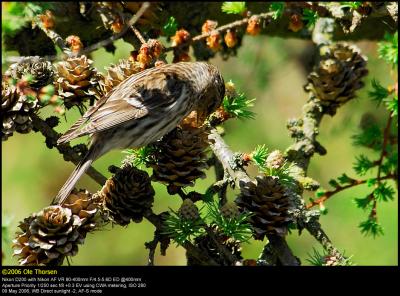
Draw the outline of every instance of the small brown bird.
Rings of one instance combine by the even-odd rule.
[[[176,127],[182,119],[195,109],[200,117],[210,114],[221,104],[225,91],[224,81],[218,69],[213,65],[202,62],[184,62],[173,64],[168,64],[142,71],[129,77],[97,102],[56,142],[61,144],[85,135],[91,135],[91,141],[89,151],[77,166],[51,204],[62,204],[69,195],[78,180],[96,159],[111,150],[117,148],[121,149],[144,146],[156,141]]]

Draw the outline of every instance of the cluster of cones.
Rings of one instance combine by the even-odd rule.
[[[153,205],[155,193],[150,181],[157,181],[176,189],[192,186],[198,178],[204,178],[208,155],[208,128],[194,111],[177,127],[154,145],[153,161],[148,164],[153,170],[153,176],[131,165],[125,165],[121,168],[114,168],[113,175],[98,193],[93,195],[86,191],[74,191],[63,205],[50,206],[22,221],[19,226],[21,230],[14,241],[15,254],[19,259],[20,265],[61,265],[67,256],[74,256],[88,233],[98,228],[100,224],[99,213],[106,214],[109,219],[120,225],[126,225],[133,221],[139,223]],[[36,91],[49,83],[53,83],[66,108],[82,105],[82,102],[91,101],[107,93],[128,77],[143,70],[143,64],[136,58],[129,60],[123,60],[107,69],[106,75],[100,75],[85,55],[70,58],[56,64],[54,69],[51,63],[40,58],[33,58],[14,65],[6,75],[14,79],[20,79],[26,75],[34,76],[29,86]],[[333,113],[336,108],[354,97],[354,92],[362,86],[361,78],[366,75],[366,61],[355,47],[344,44],[338,44],[328,48],[320,63],[309,76],[306,90],[314,93],[329,113]],[[285,188],[276,177],[260,176],[254,181],[242,183],[240,187],[241,193],[235,201],[238,211],[252,212],[249,221],[253,227],[254,238],[262,240],[269,234],[284,236],[291,219],[288,213],[290,202]],[[14,131],[27,134],[32,128],[30,115],[37,111],[40,100],[30,98],[21,86],[13,84],[3,78],[2,87],[2,110],[4,114],[2,132],[2,139],[6,140]],[[227,264],[213,240],[208,236],[200,236],[193,241],[197,247],[205,251],[222,266]],[[216,239],[237,257],[241,258],[241,251],[239,243],[213,229]],[[186,205],[179,213],[186,216],[194,215],[193,204]],[[189,253],[188,265],[200,264]],[[232,212],[232,208],[225,210]]]

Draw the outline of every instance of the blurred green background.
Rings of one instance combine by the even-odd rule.
[[[304,67],[305,57],[310,54],[311,43],[307,41],[259,36],[255,37],[245,36],[237,56],[224,61],[218,56],[211,60],[222,72],[226,80],[233,79],[239,90],[245,92],[249,98],[257,98],[254,109],[257,115],[255,120],[231,120],[225,124],[226,132],[225,140],[234,151],[251,152],[257,144],[266,144],[270,151],[277,149],[284,150],[292,143],[285,126],[288,118],[299,116],[308,95],[302,90],[307,77]],[[8,243],[2,246],[5,257],[3,265],[16,265],[17,261],[12,256],[11,241],[19,221],[48,205],[74,168],[73,164],[65,162],[60,154],[55,149],[47,150],[42,134],[32,132],[26,135],[16,134],[2,144],[2,224],[9,224]],[[367,94],[372,77],[379,78],[383,86],[392,83],[394,74],[389,66],[377,58],[375,42],[358,42],[357,44],[368,58],[369,75],[365,80],[367,86],[358,92],[358,97],[341,108],[336,116],[323,118],[318,140],[328,149],[327,156],[314,156],[310,165],[309,175],[319,181],[323,187],[329,188],[328,181],[344,172],[353,177],[352,165],[355,155],[363,153],[370,155],[368,150],[352,146],[351,136],[357,131],[361,116],[366,112],[373,112],[383,126],[387,116],[384,107],[377,108],[369,99]],[[360,186],[336,195],[326,203],[328,214],[321,217],[323,228],[336,246],[347,255],[353,255],[352,260],[358,265],[398,265],[398,200],[380,204],[378,209],[379,221],[384,228],[385,235],[374,239],[362,235],[357,226],[368,215],[353,205],[354,197],[364,197],[368,192],[366,187]],[[72,265],[146,265],[148,253],[144,246],[145,242],[152,240],[154,228],[148,221],[139,224],[131,223],[128,227],[112,226],[88,236],[78,255],[72,258]],[[321,250],[320,246],[305,230],[300,236],[295,231],[288,236],[288,242],[295,255],[299,257],[304,265],[309,265],[307,259],[313,248]],[[132,49],[131,45],[118,40],[115,56],[101,49],[91,55],[97,69],[103,71],[105,66],[127,57]],[[165,186],[153,182],[156,192],[154,209],[156,213],[166,210],[170,207],[175,210],[180,206],[179,196],[168,196]],[[182,248],[171,245],[166,256],[160,256],[157,249],[156,265],[185,265],[185,254]],[[113,151],[95,162],[94,167],[109,177],[107,167],[112,164],[118,165],[124,156],[120,151]],[[266,242],[253,241],[243,245],[243,258],[257,258]],[[66,113],[67,122],[63,121],[56,129],[63,133],[79,116],[77,109]],[[86,188],[94,193],[100,187],[85,175],[78,183],[78,188]],[[194,189],[202,193],[214,179],[214,172],[210,170],[208,179],[198,181]],[[41,114],[48,117],[52,109],[42,109]],[[257,173],[253,166],[248,169],[253,176]],[[229,198],[233,200],[235,192],[229,191]],[[72,142],[86,142],[86,138]],[[305,193],[307,201],[311,193]]]

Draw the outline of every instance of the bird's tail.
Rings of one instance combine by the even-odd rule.
[[[56,197],[52,200],[52,205],[62,205],[68,196],[69,196],[75,185],[79,179],[88,169],[91,165],[93,161],[97,158],[97,156],[94,149],[89,149],[88,153],[85,156],[78,164],[68,179],[63,186],[59,191]]]

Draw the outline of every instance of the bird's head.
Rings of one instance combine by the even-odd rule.
[[[225,93],[225,85],[224,80],[220,72],[216,66],[206,63],[201,63],[204,68],[204,72],[202,76],[202,94],[199,98],[197,106],[197,110],[200,118],[204,119],[216,110],[221,104],[223,100]]]

